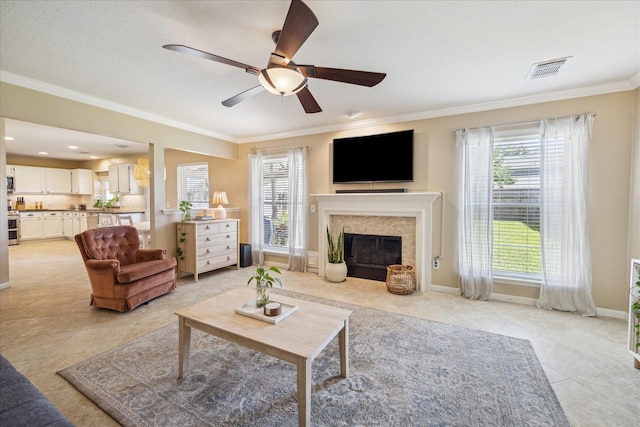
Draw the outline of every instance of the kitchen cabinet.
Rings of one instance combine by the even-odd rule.
[[[25,193],[35,193],[40,194],[44,193],[45,170],[44,168],[28,166],[14,166],[14,175],[15,179],[14,184],[14,193],[22,194]]]
[[[48,211],[44,212],[20,212],[20,241],[32,240],[47,239],[64,237],[64,214],[60,211]]]
[[[87,230],[88,229],[87,212],[73,212],[72,231],[73,236]]]
[[[49,168],[45,168],[44,181],[45,194],[71,194],[71,170],[65,169]]]
[[[138,184],[133,175],[134,165],[129,164],[127,165],[113,165],[109,167],[109,191],[112,193],[137,194],[142,194],[142,189]]]
[[[20,240],[30,240],[41,239],[43,235],[43,217],[41,212],[20,212]]]
[[[71,194],[86,194],[90,195],[94,192],[92,191],[93,183],[93,171],[86,169],[75,169],[71,171]]]
[[[73,212],[64,212],[63,215],[63,235],[68,239],[72,240],[74,239],[73,228]]]
[[[92,171],[87,169],[71,169],[48,168],[25,166],[12,166],[12,170],[15,178],[14,185],[14,193],[23,194],[92,194]]]
[[[52,238],[63,237],[63,213],[58,211],[51,212],[45,212],[42,214],[43,220],[43,233],[42,238]]]

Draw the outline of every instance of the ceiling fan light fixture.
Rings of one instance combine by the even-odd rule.
[[[261,85],[270,92],[282,96],[290,96],[302,90],[306,86],[307,78],[299,72],[290,68],[273,67],[269,68],[263,69],[258,76],[258,79]]]

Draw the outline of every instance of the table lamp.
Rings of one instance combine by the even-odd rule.
[[[213,195],[212,202],[213,205],[218,205],[214,210],[214,215],[215,219],[222,219],[226,218],[226,211],[222,205],[229,203],[227,197],[226,192],[222,191],[215,191]]]

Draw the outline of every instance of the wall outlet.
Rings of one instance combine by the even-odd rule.
[[[433,268],[435,269],[439,269],[440,265],[440,261],[439,257],[435,257],[433,261]]]

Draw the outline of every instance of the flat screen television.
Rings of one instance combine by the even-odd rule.
[[[333,184],[346,183],[393,182],[413,182],[413,141],[414,129],[396,132],[358,137],[333,139]]]

